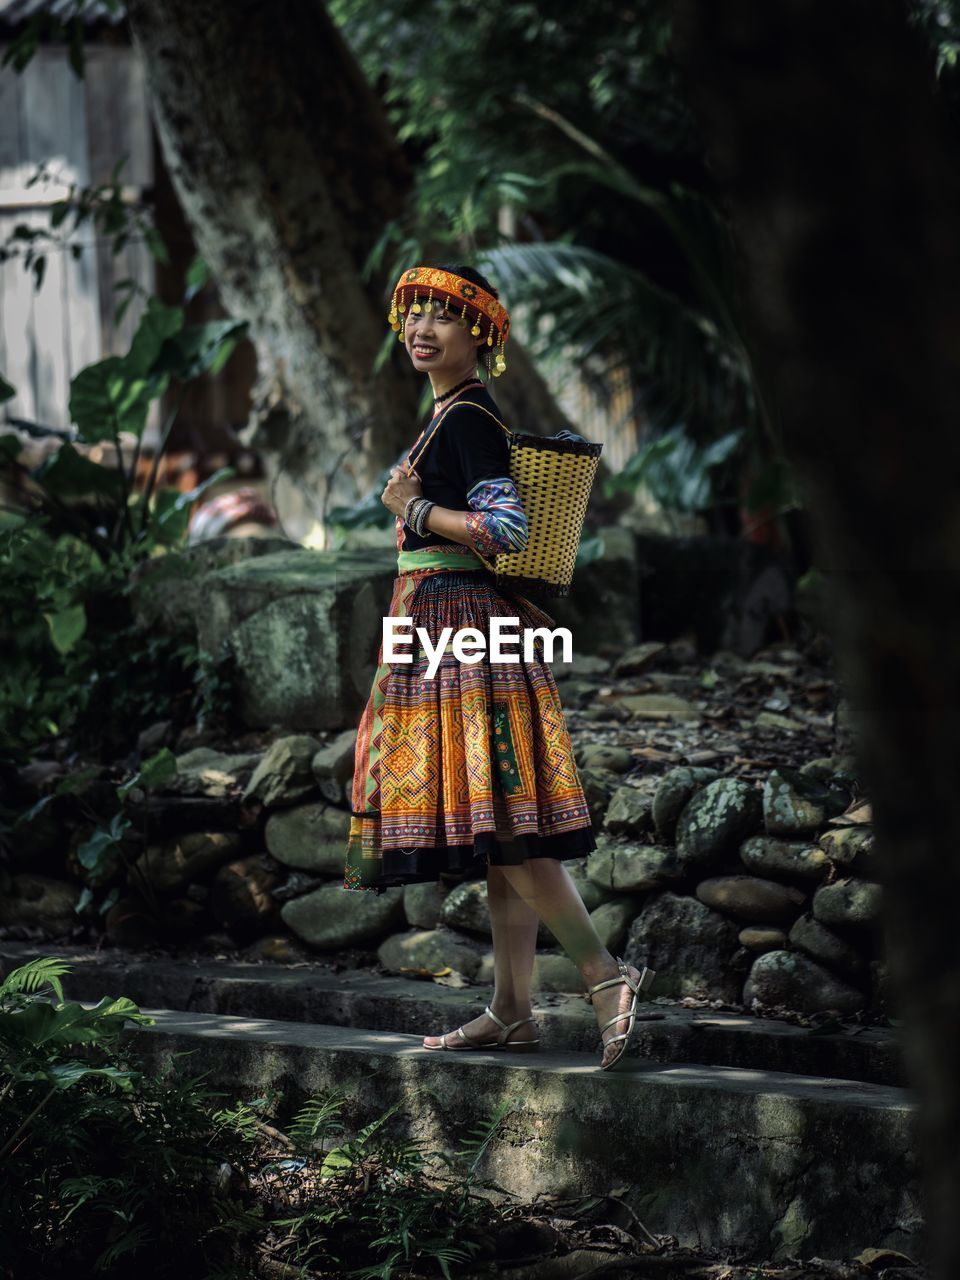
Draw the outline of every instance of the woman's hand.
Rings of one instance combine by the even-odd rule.
[[[415,476],[410,476],[399,467],[394,467],[391,472],[391,476],[381,495],[381,501],[390,511],[399,516],[403,517],[407,502],[413,497],[422,496],[422,486],[420,480]]]

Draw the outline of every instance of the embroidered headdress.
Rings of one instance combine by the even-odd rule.
[[[435,307],[457,317],[457,323],[464,328],[472,321],[470,332],[474,338],[486,332],[487,350],[484,354],[488,372],[497,377],[504,372],[506,365],[502,351],[509,335],[510,321],[506,308],[488,291],[460,275],[445,269],[419,266],[404,272],[395,286],[388,320],[400,341],[404,340],[404,322],[408,310],[415,314],[432,312]]]

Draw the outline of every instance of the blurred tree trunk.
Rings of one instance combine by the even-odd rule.
[[[860,724],[859,753],[878,831],[878,875],[886,886],[884,926],[895,1015],[904,1017],[908,1065],[922,1101],[921,1128],[932,1244],[942,1280],[960,1275],[960,1242],[953,1221],[960,1196],[960,955],[955,945],[960,897],[960,767],[960,652],[956,640],[960,569],[957,478],[960,473],[960,256],[957,148],[939,115],[931,58],[895,0],[839,3],[681,0],[673,39],[743,259],[743,285],[762,382],[813,509],[816,564],[828,575],[838,661]]]
[[[416,410],[421,383],[408,361],[391,359],[374,378],[373,363],[387,332],[385,292],[394,283],[381,277],[365,286],[360,270],[388,221],[401,211],[414,177],[381,106],[333,22],[317,0],[290,0],[281,7],[245,0],[127,0],[131,29],[147,72],[156,124],[167,166],[200,253],[209,265],[224,304],[233,316],[249,319],[259,363],[256,445],[274,454],[288,486],[287,502],[319,515],[326,506],[353,501],[419,432]],[[567,422],[513,338],[514,361],[496,389],[505,414],[515,405],[537,415],[530,429],[557,430]]]

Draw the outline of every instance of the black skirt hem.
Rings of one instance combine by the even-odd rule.
[[[532,833],[506,843],[500,842],[492,832],[477,833],[472,844],[439,846],[432,848],[415,848],[408,851],[388,848],[382,851],[383,871],[376,884],[365,885],[364,889],[380,894],[389,888],[438,880],[442,873],[457,874],[491,865],[521,865],[527,858],[547,857],[566,860],[582,857],[598,848],[592,825],[548,836],[542,836]]]

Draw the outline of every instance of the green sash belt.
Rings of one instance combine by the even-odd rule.
[[[411,551],[399,551],[397,559],[398,573],[427,568],[446,568],[466,570],[483,569],[487,567],[479,557],[470,548],[464,547],[464,552],[460,553],[424,548]]]

